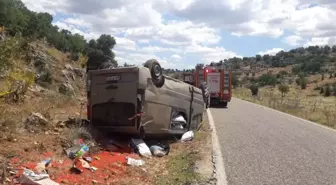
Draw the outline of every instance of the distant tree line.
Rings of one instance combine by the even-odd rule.
[[[117,66],[117,62],[115,59],[115,54],[111,51],[116,44],[115,40],[112,36],[103,34],[96,40],[93,39],[87,42],[82,35],[76,33],[72,33],[68,30],[60,29],[56,26],[52,25],[53,17],[48,13],[38,13],[28,10],[21,0],[0,0],[0,26],[5,28],[6,32],[11,36],[20,35],[28,40],[42,39],[46,39],[48,42],[59,50],[65,52],[72,52],[75,60],[78,54],[82,53],[88,56],[88,65],[96,67],[107,62],[114,66]]]
[[[325,45],[327,46],[313,46],[296,48],[289,51],[281,51],[277,53],[273,56],[267,54],[263,55],[257,55],[253,57],[247,57],[239,58],[235,57],[227,59],[225,59],[215,63],[215,65],[236,70],[240,69],[245,66],[250,65],[252,69],[255,68],[283,67],[294,65],[293,72],[294,73],[304,72],[309,73],[317,73],[323,71],[325,65],[336,62],[336,46],[329,47],[331,46]]]

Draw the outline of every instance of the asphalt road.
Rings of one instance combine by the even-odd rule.
[[[248,103],[234,98],[228,105],[228,109],[218,108],[210,108],[213,117],[217,132],[219,142],[222,152],[228,185],[332,185],[336,185],[336,132],[290,116],[279,113],[257,105]]]

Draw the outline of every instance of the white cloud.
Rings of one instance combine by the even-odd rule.
[[[99,37],[99,34],[97,34],[93,32],[85,32],[80,30],[80,28],[77,28],[79,27],[73,24],[68,24],[64,22],[58,21],[53,24],[56,25],[59,29],[63,29],[71,31],[72,33],[76,33],[82,35],[88,40]]]
[[[182,62],[180,61],[184,58],[183,57],[177,54],[173,54],[170,58],[171,61],[176,62]]]
[[[80,27],[92,27],[92,24],[91,23],[84,20],[85,19],[73,18],[66,18],[63,22],[68,24],[73,25]]]
[[[183,58],[181,56],[177,54],[174,54],[170,57],[173,59],[177,60],[181,60]]]
[[[218,61],[224,59],[235,57],[240,57],[242,56],[237,56],[237,54],[231,51],[228,51],[224,49],[226,48],[215,46],[217,47],[208,47],[195,44],[191,45],[186,47],[186,52],[189,53],[194,54],[198,54],[200,55],[203,62],[209,63],[213,61]]]
[[[115,37],[116,43],[117,43],[115,47],[116,50],[132,50],[130,51],[136,50],[137,47],[135,42],[129,39],[121,37]]]
[[[258,54],[261,55],[266,55],[267,54],[272,56],[277,54],[279,52],[285,49],[279,48],[275,48],[268,50],[259,52]]]
[[[301,44],[301,41],[303,41],[303,38],[297,35],[293,35],[286,37],[284,40],[284,42],[292,46],[297,46]]]
[[[204,62],[218,61],[222,59],[237,56],[237,51],[231,51],[221,46],[221,41],[226,42],[225,36],[222,41],[221,31],[228,32],[235,36],[263,36],[278,39],[286,32],[293,34],[281,40],[291,46],[336,44],[336,25],[333,20],[336,15],[336,0],[330,0],[214,0],[210,1],[200,0],[136,0],[102,0],[98,1],[90,0],[38,0],[32,1],[22,0],[31,10],[42,12],[48,12],[54,15],[63,14],[53,23],[60,28],[84,35],[88,39],[96,38],[101,34],[105,33],[116,37],[116,53],[120,61],[136,62],[144,61],[155,56],[168,66],[186,67],[200,61],[183,61],[191,55]],[[274,48],[269,50],[261,52],[271,54],[278,52],[282,48]]]
[[[195,24],[190,21],[168,21],[167,23],[158,25],[157,27],[148,27],[130,28],[125,30],[125,35],[129,38],[136,40],[137,39],[148,39],[155,40],[161,42],[165,44],[174,45],[187,45],[191,43],[200,43],[209,45],[218,43],[222,39],[218,34],[219,30],[205,26],[204,24]]]
[[[120,64],[126,63],[130,64],[141,65],[150,59],[155,59],[159,61],[161,66],[164,68],[175,68],[179,67],[178,65],[172,62],[169,62],[166,58],[162,58],[158,56],[149,54],[146,54],[138,52],[132,53],[120,52],[116,52],[116,54],[118,54],[116,58]]]
[[[186,29],[182,26],[200,23],[204,25],[203,29],[210,28],[205,25],[230,31],[235,35],[242,35],[278,37],[283,35],[285,29],[292,31],[297,35],[311,37],[334,36],[336,28],[332,18],[336,16],[336,2],[332,0],[229,0],[225,1],[219,0],[214,0],[210,2],[202,0],[188,0],[184,1],[172,0],[140,0],[136,1],[126,0],[117,0],[113,1],[105,0],[98,1],[88,0],[77,1],[73,0],[37,0],[33,3],[32,1],[22,0],[28,7],[36,11],[46,11],[55,14],[56,12],[71,13],[76,14],[78,18],[65,20],[68,23],[75,24],[82,23],[81,27],[88,24],[93,31],[101,33],[115,32],[119,29],[133,28],[141,28],[141,30],[136,30],[143,32],[145,27],[156,33],[160,30],[167,34],[170,30],[181,27],[187,31],[192,29]],[[183,18],[188,19],[190,23],[188,21],[171,23],[164,27],[162,24],[164,12]],[[218,42],[218,37],[211,36],[210,43],[214,43]],[[181,33],[174,31],[171,36],[179,36]],[[311,3],[317,3],[320,5],[311,7]],[[203,34],[200,30],[192,35]],[[163,40],[167,43],[172,42],[169,40]],[[201,41],[201,37],[195,37]]]
[[[336,36],[332,36],[334,37],[314,37],[307,41],[304,45],[305,47],[309,46],[313,46],[317,45],[319,46],[328,45],[333,46],[331,45],[336,45]]]
[[[232,34],[238,36],[246,35],[257,36],[263,36],[278,37],[284,34],[284,30],[279,28],[274,28],[266,24],[259,22],[254,21],[250,21],[250,22],[240,24],[236,29],[236,31],[233,31]]]
[[[168,51],[176,53],[181,53],[182,51],[181,49],[175,48],[169,48],[154,46],[145,46],[147,47],[143,47],[140,49],[142,52],[151,53],[155,53]]]

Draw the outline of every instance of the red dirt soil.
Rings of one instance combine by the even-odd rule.
[[[95,167],[99,169],[97,171],[93,172],[88,169],[84,169],[82,173],[77,174],[70,171],[73,165],[73,160],[67,159],[61,162],[59,161],[52,161],[50,166],[47,169],[51,179],[61,184],[80,184],[85,185],[94,183],[97,184],[119,184],[118,182],[123,180],[125,178],[130,178],[127,172],[127,161],[126,157],[131,157],[135,159],[141,159],[138,155],[133,153],[113,152],[102,151],[91,156],[93,160],[89,165]],[[39,161],[33,162],[26,162],[22,164],[22,159],[18,158],[13,158],[10,160],[10,164],[17,169],[22,169],[25,167],[33,170]],[[132,173],[132,178],[134,178],[145,181],[148,180],[143,175],[137,174]],[[48,152],[39,157],[47,158],[52,156],[52,152]],[[22,170],[19,170],[19,173],[15,176],[18,177],[22,174]]]

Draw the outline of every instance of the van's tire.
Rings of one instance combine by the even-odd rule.
[[[150,71],[152,79],[153,82],[156,87],[161,87],[163,86],[165,81],[165,77],[163,75],[163,71],[158,61],[154,59],[150,59],[149,61],[148,59],[144,65],[144,67],[147,67]]]

